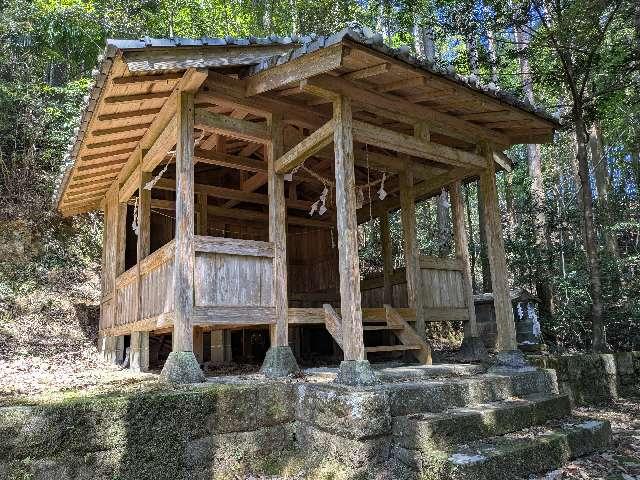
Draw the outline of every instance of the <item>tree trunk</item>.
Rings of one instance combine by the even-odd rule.
[[[604,153],[601,131],[597,122],[592,125],[589,135],[589,142],[591,154],[592,166],[594,173],[596,184],[598,213],[600,214],[600,221],[603,231],[603,235],[608,253],[615,259],[619,259],[619,252],[616,238],[611,230],[611,212],[609,202],[609,195],[610,185],[606,157]]]
[[[578,105],[574,105],[573,112],[575,127],[577,152],[576,158],[580,183],[580,194],[582,201],[583,224],[584,230],[584,245],[588,263],[590,282],[591,304],[592,338],[592,349],[597,352],[607,351],[607,347],[603,316],[601,281],[601,273],[596,241],[593,208],[593,201],[589,179],[589,171],[587,154],[588,140],[581,109]]]
[[[478,50],[477,37],[473,34],[468,36],[466,41],[468,53],[468,58],[469,68],[471,73],[477,76],[479,68],[478,65]]]
[[[477,286],[475,277],[476,257],[476,252],[474,234],[471,212],[469,196],[469,189],[468,185],[465,185],[464,190],[464,194],[466,207],[467,219],[469,231],[469,246],[471,258],[470,260],[471,266],[471,275],[472,289],[475,294],[477,291]]]
[[[450,206],[448,198],[448,194],[444,189],[437,198],[437,213],[436,213],[438,229],[438,248],[439,256],[444,257],[448,256],[451,251],[452,235],[450,217]]]
[[[548,254],[550,246],[547,221],[544,209],[546,204],[541,166],[542,162],[540,146],[536,144],[527,145],[528,170],[531,181],[530,189],[535,213],[534,221],[536,249],[542,262],[536,266],[536,293],[540,301],[540,313],[543,318],[549,318],[553,316],[554,309],[552,288],[550,283]],[[529,103],[533,105],[535,101],[533,90],[531,68],[525,52],[530,42],[530,35],[521,28],[516,21],[515,34],[523,92]]]
[[[498,65],[496,49],[494,33],[492,30],[488,29],[487,32],[487,42],[489,58],[491,74],[491,82],[496,85],[499,83],[498,72]]]

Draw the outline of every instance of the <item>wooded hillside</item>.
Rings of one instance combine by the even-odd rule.
[[[450,0],[391,1],[220,0],[64,0],[11,0],[0,3],[0,302],[0,335],[3,321],[16,313],[18,299],[40,288],[64,288],[84,282],[100,259],[101,216],[93,213],[64,220],[52,210],[52,197],[65,163],[64,152],[78,123],[83,96],[89,91],[91,72],[108,38],[257,36],[316,33],[329,34],[354,21],[380,32],[387,43],[396,47],[406,44],[413,53],[517,95],[560,116],[564,126],[552,145],[526,145],[506,152],[515,163],[513,170],[499,174],[499,192],[512,287],[528,289],[542,300],[544,341],[562,348],[627,349],[640,347],[640,67],[640,4],[631,0],[484,1]],[[452,249],[447,195],[419,204],[419,245],[425,254],[446,254]],[[487,291],[490,286],[482,229],[478,222],[477,184],[471,183],[464,188],[475,292]],[[362,270],[365,274],[382,268],[373,245],[380,241],[379,224],[372,222],[362,227],[360,242]],[[402,259],[400,214],[393,215],[391,225],[398,267]]]

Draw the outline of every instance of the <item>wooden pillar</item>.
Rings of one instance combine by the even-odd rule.
[[[479,200],[484,206],[485,233],[487,242],[487,254],[489,262],[496,320],[498,333],[496,346],[499,351],[507,351],[517,349],[515,326],[513,312],[507,282],[507,269],[502,230],[495,179],[495,165],[493,159],[493,153],[490,148],[483,146],[483,152],[487,162],[487,168],[481,173],[479,182],[480,190],[480,196]]]
[[[365,360],[365,355],[363,339],[360,280],[357,231],[356,200],[356,190],[353,147],[351,102],[349,98],[341,96],[334,101],[333,114],[335,122],[334,139],[336,194],[337,228],[339,258],[341,309],[343,332],[343,342],[344,360]]]
[[[197,233],[198,235],[207,236],[208,234],[208,198],[206,194],[197,194],[198,206],[198,224]]]
[[[193,348],[194,354],[196,358],[199,363],[203,363],[204,359],[204,333],[202,328],[196,327],[193,330]]]
[[[149,332],[140,332],[131,332],[130,355],[130,368],[135,371],[140,372],[146,372],[149,368]]]
[[[471,275],[467,233],[465,228],[464,209],[461,192],[461,181],[456,181],[450,185],[449,189],[451,205],[456,256],[463,266],[462,274],[464,295],[468,310],[469,321],[465,323],[465,337],[477,337],[478,333],[476,321]]]
[[[270,329],[271,341],[271,346],[288,346],[288,307],[287,284],[286,241],[286,210],[284,186],[284,176],[276,173],[274,163],[284,152],[284,145],[283,124],[281,116],[273,114],[270,120],[271,134],[272,138],[270,143],[267,147],[268,173],[269,221],[269,239],[274,245],[275,253],[273,261],[273,292],[276,317],[276,324]]]
[[[416,217],[413,173],[406,167],[399,177],[400,189],[401,220],[402,222],[404,242],[404,254],[407,283],[408,306],[416,310],[416,319],[415,328],[417,333],[422,339],[426,339],[423,300],[424,292],[421,291],[421,276],[419,262],[419,251],[417,243],[416,228]]]
[[[381,242],[383,261],[383,281],[384,289],[383,296],[384,304],[393,305],[393,290],[392,277],[394,269],[393,255],[392,242],[391,238],[388,212],[384,212],[380,217]]]
[[[210,332],[211,334],[210,346],[211,352],[211,360],[212,364],[217,365],[223,364],[225,360],[224,343],[224,330],[214,330]]]
[[[126,226],[127,216],[127,203],[118,203],[117,207],[116,226],[116,263],[115,274],[116,278],[125,271],[126,234],[127,224]]]
[[[174,311],[174,329],[173,352],[191,352],[193,348],[193,329],[191,323],[191,319],[193,308],[193,286],[194,250],[193,240],[194,226],[194,175],[193,158],[194,140],[193,136],[194,120],[194,97],[192,92],[180,92],[177,99],[177,112],[176,177],[176,192],[175,253],[173,279]]]

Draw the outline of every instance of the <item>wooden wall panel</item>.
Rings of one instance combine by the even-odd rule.
[[[244,256],[202,252],[197,252],[196,257],[194,274],[195,284],[195,306],[273,306],[273,263],[270,257]]]
[[[146,273],[141,275],[141,284],[142,304],[141,315],[143,319],[170,312],[173,310],[173,295],[169,295],[172,291],[173,273],[173,261],[168,261],[161,264],[156,268]]]

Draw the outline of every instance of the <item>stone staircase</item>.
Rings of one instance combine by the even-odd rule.
[[[569,460],[606,446],[611,435],[608,423],[572,417],[568,397],[559,395],[554,371],[538,369],[498,374],[478,373],[479,366],[441,366],[435,365],[382,369],[377,372],[383,384],[358,390],[333,384],[306,386],[298,403],[297,420],[297,438],[303,448],[319,449],[349,468],[371,472],[387,471],[395,479],[515,479],[534,473],[558,468]]]

